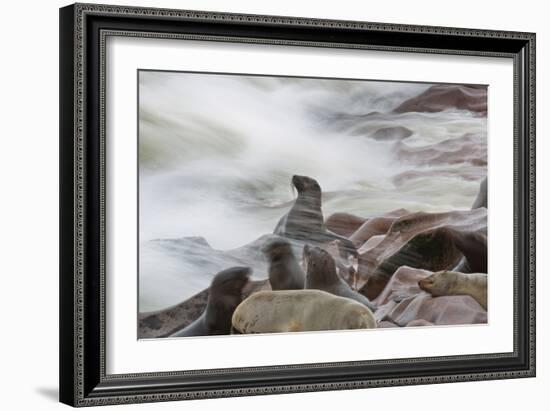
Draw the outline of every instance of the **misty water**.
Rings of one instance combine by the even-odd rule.
[[[265,277],[265,266],[261,255],[254,249],[243,247],[272,232],[279,219],[287,211],[296,195],[291,186],[291,175],[306,175],[316,179],[323,189],[323,211],[325,218],[335,212],[347,212],[367,217],[402,208],[412,211],[443,211],[469,209],[477,193],[480,181],[486,174],[486,166],[462,162],[427,164],[416,157],[402,156],[403,148],[432,147],[436,144],[472,133],[474,143],[483,148],[486,144],[486,118],[464,110],[449,110],[437,113],[391,113],[400,103],[423,92],[431,84],[224,75],[141,71],[139,77],[139,208],[140,215],[139,312],[156,310],[179,303],[207,287],[213,275],[223,267],[246,263],[254,266],[256,278]],[[403,141],[389,139],[377,140],[371,137],[379,128],[403,126],[414,133]]]

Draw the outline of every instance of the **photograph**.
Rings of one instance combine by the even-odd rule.
[[[414,82],[403,79],[388,80],[278,76],[263,74],[172,71],[137,69],[138,166],[138,283],[137,338],[141,339],[305,332],[384,332],[387,328],[488,325],[489,320],[487,282],[488,156],[487,151],[488,85]]]
[[[291,2],[293,8],[259,6],[254,2],[249,10],[212,5],[200,10],[175,2],[158,5],[62,4],[59,9],[59,63],[54,67],[59,85],[58,117],[47,111],[46,120],[58,122],[59,253],[46,252],[59,260],[58,290],[33,287],[45,296],[58,295],[58,336],[47,338],[58,352],[59,402],[77,407],[201,400],[201,404],[233,397],[284,398],[327,391],[345,391],[334,404],[363,401],[356,394],[366,388],[372,405],[387,405],[387,392],[408,392],[397,405],[423,404],[429,390],[432,404],[449,404],[448,398],[496,398],[506,384],[525,384],[527,397],[534,399],[542,384],[537,377],[536,224],[536,83],[537,32],[546,30],[541,18],[528,19],[528,7],[508,16],[478,4],[473,14],[466,8],[446,13],[401,1],[403,7],[388,7],[387,13],[340,5],[329,10]],[[470,407],[464,401],[451,403],[462,409]]]

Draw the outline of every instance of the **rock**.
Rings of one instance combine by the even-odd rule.
[[[397,209],[378,216],[375,216],[364,221],[348,238],[354,243],[356,247],[360,247],[370,239],[371,237],[386,233],[394,221],[398,218],[411,213],[407,210],[403,209]]]
[[[400,326],[405,326],[415,320],[423,320],[436,325],[449,325],[472,324],[487,323],[487,313],[471,296],[452,296],[432,297],[427,294],[418,294],[417,296],[408,298],[398,303],[392,311],[388,314],[387,318]]]
[[[416,319],[418,320],[413,320],[407,324],[406,323],[406,327],[426,326],[433,326],[434,324],[428,321],[421,319]]]
[[[390,306],[392,302],[396,304],[407,298],[416,296],[418,294],[423,292],[418,285],[418,281],[428,277],[433,273],[430,271],[403,266],[398,269],[392,277],[385,288],[373,302],[375,304],[380,307]],[[390,307],[392,310],[394,307]]]
[[[327,229],[335,233],[343,236],[348,237],[362,225],[367,219],[351,214],[347,213],[335,213],[326,218],[325,225]]]
[[[183,328],[195,321],[201,315],[205,308],[208,300],[208,290],[203,290],[194,296],[186,300],[181,303],[163,310],[146,313],[139,313],[138,318],[138,339],[151,338],[166,337]]]
[[[409,129],[402,126],[395,126],[393,127],[384,127],[377,130],[373,133],[368,136],[369,137],[381,141],[385,141],[402,140],[411,136],[414,133]]]
[[[349,238],[358,248],[360,247],[372,237],[384,234],[387,232],[391,225],[398,217],[376,217],[368,220],[357,229]]]
[[[397,219],[393,222],[384,239],[375,246],[362,253],[359,253],[357,286],[359,290],[371,300],[375,299],[385,287],[388,281],[399,267],[406,266],[434,271],[447,270],[451,269],[458,264],[463,255],[455,244],[455,238],[462,240],[469,237],[465,233],[486,233],[487,227],[487,209],[481,208],[475,210],[440,213],[426,213],[422,212],[412,213]]]
[[[487,114],[487,86],[459,85],[442,85],[434,85],[419,95],[405,101],[392,111],[396,113],[417,112],[438,112],[450,109],[460,109],[472,111],[483,115]]]
[[[376,235],[371,237],[359,248],[358,252],[359,254],[363,254],[375,247],[383,241],[385,237],[385,235]]]
[[[487,177],[485,177],[480,184],[480,188],[477,196],[472,206],[472,209],[475,209],[483,207],[487,208],[488,185],[488,181]]]
[[[400,327],[396,324],[388,321],[382,321],[377,324],[377,328],[398,328]]]

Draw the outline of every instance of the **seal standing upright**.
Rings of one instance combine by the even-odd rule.
[[[320,243],[324,243],[339,239],[343,248],[347,253],[352,255],[357,256],[357,250],[353,243],[348,239],[332,232],[327,229],[324,222],[321,206],[322,201],[321,198],[322,194],[321,187],[315,179],[305,176],[294,175],[292,178],[292,183],[297,190],[298,194],[297,198],[288,213],[281,218],[274,231],[274,234],[306,242]]]
[[[269,264],[268,273],[269,281],[273,290],[304,289],[305,275],[295,256],[290,243],[282,237],[269,240],[262,248]]]
[[[366,306],[371,310],[375,310],[374,306],[367,297],[353,290],[337,273],[335,260],[327,251],[317,247],[312,247],[306,244],[304,247],[304,258],[306,265],[306,276],[305,289],[319,289],[335,295],[352,299]]]
[[[200,317],[186,327],[170,335],[170,337],[198,336],[230,334],[231,326],[231,318],[236,307],[241,303],[243,288],[248,282],[251,271],[250,267],[233,267],[217,273],[214,278],[209,289],[209,294],[205,310]]]

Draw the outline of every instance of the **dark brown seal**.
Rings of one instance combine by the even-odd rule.
[[[368,298],[352,289],[337,273],[335,260],[327,251],[317,247],[313,247],[306,244],[304,247],[304,258],[306,265],[306,273],[305,289],[318,289],[343,297],[349,298],[361,303],[373,311],[375,310],[375,306],[370,302]]]
[[[261,248],[268,261],[269,266],[268,271],[268,275],[272,290],[304,289],[305,275],[298,261],[293,252],[291,244],[283,238],[279,237],[270,240]]]
[[[332,232],[327,229],[324,222],[321,206],[322,200],[321,198],[322,194],[321,187],[315,179],[305,176],[294,175],[292,178],[292,183],[297,190],[298,194],[297,198],[288,213],[281,218],[274,231],[274,234],[305,242],[322,244],[339,239],[344,252],[352,255],[357,256],[357,251],[353,243],[348,239]]]
[[[464,256],[460,263],[452,270],[467,273],[475,272],[480,273],[487,273],[488,269],[488,265],[487,260],[488,256],[487,243],[487,238],[486,233],[482,232],[456,230],[451,228],[445,228],[449,232],[455,248],[458,249]]]
[[[248,282],[252,270],[248,267],[234,267],[218,272],[214,278],[209,289],[209,293],[206,308],[199,318],[186,327],[169,336],[173,337],[198,336],[230,334],[231,326],[231,318],[236,307],[241,303],[243,296],[243,289]]]

